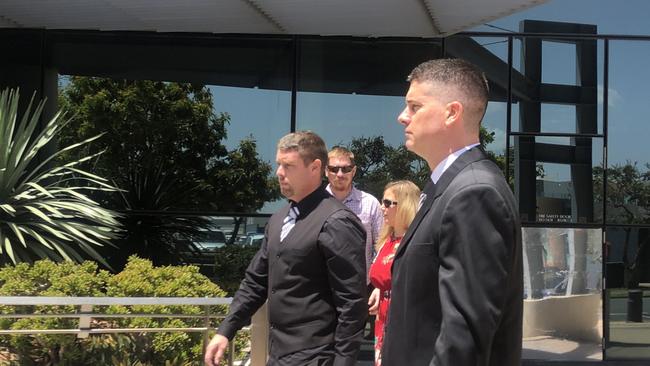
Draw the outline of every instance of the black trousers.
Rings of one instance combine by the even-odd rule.
[[[272,349],[266,366],[329,366],[333,365],[335,356],[334,345],[331,344],[324,345],[298,351],[278,357],[273,355],[273,351]]]

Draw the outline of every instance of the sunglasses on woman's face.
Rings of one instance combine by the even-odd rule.
[[[333,174],[337,174],[339,171],[339,170],[343,172],[345,174],[349,173],[353,170],[354,166],[353,165],[341,166],[334,166],[328,165],[327,168],[329,172]]]
[[[392,201],[387,199],[383,199],[382,202],[385,208],[390,208],[390,207],[398,204],[398,202],[396,201]]]

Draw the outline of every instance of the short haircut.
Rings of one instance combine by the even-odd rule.
[[[336,158],[348,158],[350,161],[352,166],[355,166],[354,153],[345,147],[339,146],[335,146],[329,151],[328,156],[329,159]]]
[[[277,144],[277,149],[283,151],[297,151],[305,164],[309,164],[317,159],[321,159],[321,174],[324,174],[328,161],[327,148],[322,138],[313,132],[309,131],[299,131],[290,133],[282,137]]]
[[[483,117],[486,110],[489,97],[489,91],[488,82],[483,72],[477,67],[471,63],[462,59],[438,59],[427,61],[414,68],[408,77],[406,81],[437,83],[453,87],[468,99],[461,102],[474,104],[479,122]]]

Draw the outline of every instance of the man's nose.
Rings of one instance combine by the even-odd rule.
[[[405,126],[409,124],[410,118],[407,113],[407,111],[405,108],[398,116],[397,120],[399,121],[397,122]]]

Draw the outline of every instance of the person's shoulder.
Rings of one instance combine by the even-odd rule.
[[[333,196],[329,195],[331,196],[325,197],[323,197],[323,198],[318,205],[318,209],[329,211],[330,211],[330,215],[335,212],[341,210],[347,210],[349,211],[348,207],[346,206],[340,201]]]
[[[357,215],[348,207],[340,201],[334,197],[325,198],[321,203],[322,208],[329,211],[328,215],[329,219],[343,219],[352,218],[357,219]]]
[[[506,180],[502,172],[494,162],[488,159],[473,162],[466,167],[453,179],[445,193],[447,197],[472,194],[485,195],[494,195],[505,201],[511,201],[513,198],[513,193]]]
[[[500,186],[506,182],[503,173],[494,162],[488,159],[484,159],[472,163],[468,165],[458,173],[452,182],[456,184],[466,185],[471,184],[484,184]]]
[[[370,203],[374,205],[379,205],[379,200],[373,195],[365,191],[355,188],[352,190],[356,190],[362,202],[366,203]]]

